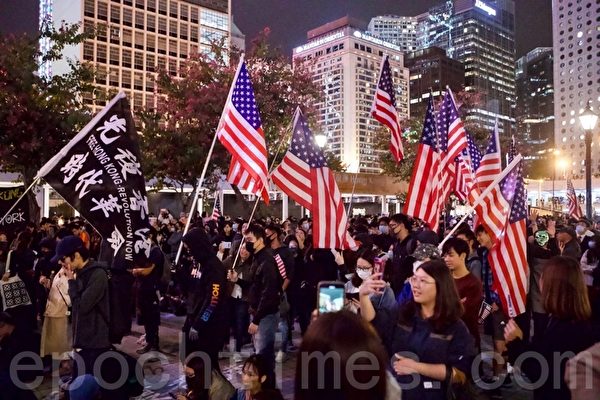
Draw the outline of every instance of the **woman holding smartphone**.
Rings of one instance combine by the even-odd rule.
[[[369,249],[361,251],[356,263],[356,269],[349,281],[345,285],[345,308],[351,312],[358,313],[360,309],[359,293],[359,289],[363,282],[370,277],[376,272],[383,272],[379,271],[382,260],[377,258],[377,253]],[[394,295],[389,286],[386,286],[382,292],[371,295],[371,300],[375,299],[375,303],[377,308],[383,305],[391,307],[395,304]]]
[[[461,318],[463,312],[463,308],[457,293],[452,276],[444,263],[440,261],[428,261],[419,266],[410,280],[413,295],[413,299],[402,305],[391,309],[381,309],[376,311],[368,297],[386,287],[386,282],[380,280],[380,274],[375,274],[361,285],[360,292],[361,315],[366,320],[371,322],[382,337],[389,354],[394,354],[391,366],[402,389],[402,399],[417,399],[421,400],[446,399],[448,395],[448,385],[465,383],[475,352],[473,340]]]

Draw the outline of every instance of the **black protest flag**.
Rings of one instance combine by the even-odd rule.
[[[29,211],[27,198],[23,195],[25,191],[25,186],[12,187],[0,188],[0,219],[14,206],[16,201],[18,202],[11,212],[2,220],[0,222],[0,231],[7,233],[10,239],[14,238],[17,233],[24,229],[29,220]]]
[[[145,253],[148,257],[150,250],[150,245],[145,238],[149,229],[148,218],[148,207],[144,179],[140,163],[140,155],[136,130],[129,105],[124,93],[119,93],[92,121],[38,172],[38,177],[42,178],[49,184],[99,232],[109,243],[114,253],[113,268],[129,268],[133,266],[134,254]]]

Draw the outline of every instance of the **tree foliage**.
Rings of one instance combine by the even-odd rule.
[[[31,184],[38,170],[68,142],[92,117],[84,105],[82,95],[93,92],[94,69],[90,66],[80,63],[76,60],[63,60],[63,51],[66,46],[79,44],[89,37],[89,33],[80,33],[80,26],[76,24],[64,24],[59,30],[48,24],[34,37],[27,35],[19,36],[9,35],[0,37],[0,171],[18,173],[27,187]],[[62,75],[55,75],[48,79],[36,73],[43,62],[55,62],[60,60],[67,61],[70,70]],[[34,195],[29,195],[30,215],[34,218],[39,218],[39,210]],[[38,47],[41,38],[50,38],[50,49],[43,54]]]
[[[160,98],[157,109],[146,109],[141,115],[143,124],[141,146],[145,159],[144,169],[148,179],[156,179],[156,187],[169,186],[182,190],[185,185],[195,186],[197,180],[200,176],[237,68],[239,54],[233,52],[228,55],[222,43],[213,43],[211,54],[199,54],[191,56],[180,70],[177,77],[163,70],[158,72],[157,84]],[[319,92],[307,68],[300,66],[293,68],[281,53],[268,44],[268,30],[264,30],[254,42],[254,46],[245,59],[252,81],[264,131],[269,155],[269,165],[276,159],[280,160],[286,150],[291,134],[292,117],[296,107],[300,106],[310,114]],[[225,149],[217,142],[209,166],[208,177],[227,172],[230,158]]]

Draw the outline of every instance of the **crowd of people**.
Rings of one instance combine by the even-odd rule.
[[[530,214],[528,226],[528,260],[530,275],[527,312],[511,319],[504,308],[487,255],[494,244],[483,226],[462,225],[440,246],[447,232],[434,232],[421,222],[404,215],[356,217],[349,221],[348,230],[356,245],[349,249],[319,249],[312,246],[312,221],[308,218],[260,218],[249,223],[241,218],[197,216],[184,236],[185,214],[177,218],[164,208],[150,218],[151,253],[134,258],[135,268],[127,272],[135,282],[130,296],[136,299],[133,313],[146,332],[137,354],[160,352],[160,310],[185,315],[180,350],[188,390],[173,395],[180,399],[282,399],[276,384],[275,367],[296,351],[295,398],[383,399],[501,398],[502,388],[520,384],[532,389],[535,399],[594,398],[600,389],[597,364],[592,385],[588,380],[590,359],[597,363],[600,351],[600,224],[585,219],[575,220]],[[4,281],[15,275],[22,279],[32,304],[9,308],[0,315],[0,380],[8,389],[0,397],[23,398],[25,391],[11,384],[10,363],[15,355],[29,348],[42,356],[48,369],[73,358],[70,398],[127,398],[128,390],[106,390],[93,379],[95,362],[107,351],[115,351],[110,335],[110,280],[116,279],[100,261],[101,239],[89,224],[77,218],[65,221],[45,218],[38,224],[31,223],[13,239],[0,231],[0,272]],[[344,301],[340,311],[317,313],[319,282],[343,283]],[[242,363],[242,388],[232,388],[219,369],[219,354],[233,338],[233,360]],[[292,340],[293,329],[299,329],[302,340],[297,349]],[[180,244],[184,245],[180,263],[174,263]],[[323,360],[313,354],[333,354],[337,357]],[[251,343],[252,355],[241,350]],[[492,344],[493,352],[486,351],[485,343]]]

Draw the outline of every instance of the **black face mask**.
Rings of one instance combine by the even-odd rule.
[[[251,254],[254,254],[255,250],[254,247],[254,243],[252,242],[246,242],[245,245],[246,250]]]
[[[272,236],[265,236],[265,237],[264,241],[266,246],[269,247],[273,241],[275,239],[271,237],[274,235],[270,235]]]

